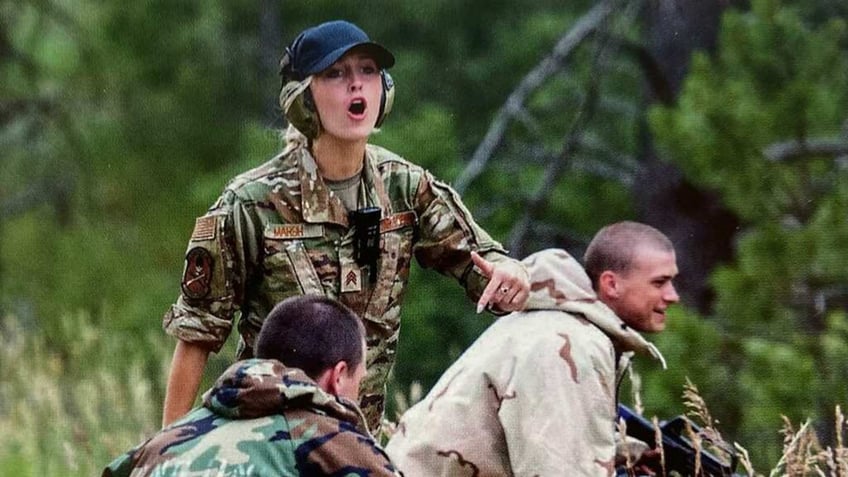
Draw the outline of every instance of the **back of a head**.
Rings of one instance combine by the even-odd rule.
[[[314,379],[340,361],[346,361],[352,370],[362,361],[363,352],[364,328],[358,317],[347,307],[341,303],[321,295],[304,295],[286,299],[275,306],[265,320],[256,342],[256,357],[263,359],[277,359],[288,367],[301,369],[309,376]]]
[[[631,221],[623,221],[603,227],[594,237],[590,243],[584,255],[584,267],[592,282],[593,289],[597,290],[598,279],[603,272],[608,270],[618,273],[628,272],[633,261],[634,254],[638,246],[649,246],[665,251],[674,251],[673,244],[662,232],[648,225]]]

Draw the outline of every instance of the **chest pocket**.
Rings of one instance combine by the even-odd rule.
[[[264,234],[264,248],[265,256],[263,262],[264,273],[263,282],[267,294],[276,302],[293,295],[306,294],[323,294],[324,291],[303,239],[318,238],[323,235],[323,227],[319,224],[289,224],[287,225],[267,225]]]
[[[415,213],[410,211],[393,215],[381,220],[380,225],[381,234],[380,238],[381,256],[380,270],[377,280],[377,285],[371,298],[365,318],[380,323],[387,331],[396,329],[399,323],[399,307],[408,282],[416,219]]]
[[[382,255],[387,262],[385,267],[393,271],[395,283],[400,282],[405,284],[409,277],[410,267],[412,255],[412,249],[415,237],[415,228],[414,224],[408,224],[396,229],[386,232],[381,235],[381,249]]]

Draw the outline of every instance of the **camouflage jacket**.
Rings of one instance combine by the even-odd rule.
[[[398,476],[393,466],[366,430],[363,416],[355,404],[324,392],[299,369],[286,369],[279,361],[252,359],[234,363],[203,396],[203,405],[114,461],[103,471],[103,477],[182,476],[216,476],[225,477],[323,475]]]
[[[502,317],[485,331],[441,377],[425,398],[404,413],[386,450],[395,465],[406,477],[433,476],[612,476],[614,471],[616,400],[618,384],[634,350],[662,358],[656,348],[630,329],[605,305],[598,301],[587,276],[577,261],[561,250],[547,250],[530,256],[524,262],[530,272],[531,292],[526,311]]]
[[[368,345],[368,374],[363,382],[361,406],[373,427],[381,415],[385,381],[393,363],[398,335],[400,307],[407,284],[412,254],[424,268],[432,268],[459,281],[476,301],[488,282],[470,260],[470,251],[475,250],[492,262],[510,261],[520,267],[520,263],[507,257],[503,248],[475,223],[453,189],[434,179],[427,171],[377,146],[367,146],[360,195],[362,206],[380,206],[380,255],[372,281],[369,267],[360,267],[354,259],[354,229],[348,222],[348,211],[323,182],[313,158],[305,147],[294,147],[261,166],[234,179],[206,215],[197,219],[187,250],[181,295],[164,317],[165,331],[184,341],[199,343],[217,352],[231,331],[235,311],[242,313],[238,325],[240,336],[239,359],[252,357],[251,348],[263,320],[277,302],[297,294],[323,294],[346,304],[364,320]]]

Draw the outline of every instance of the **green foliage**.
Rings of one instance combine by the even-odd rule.
[[[724,395],[723,390],[733,378],[727,369],[715,366],[714,350],[720,350],[723,343],[722,335],[711,322],[706,321],[691,311],[679,306],[672,309],[669,314],[666,330],[662,333],[651,337],[651,341],[660,349],[667,363],[667,369],[663,370],[659,363],[643,358],[637,358],[635,367],[642,378],[640,394],[646,409],[645,415],[670,416],[684,412],[681,392],[688,379],[697,382],[705,400],[714,409],[723,409],[722,403],[732,397]],[[622,400],[629,403],[628,392],[622,392]],[[726,353],[732,350],[721,350]]]
[[[822,429],[827,429],[833,404],[846,403],[844,347],[834,344],[844,335],[845,255],[846,174],[831,157],[806,154],[791,160],[770,159],[774,146],[792,140],[800,141],[839,137],[848,109],[848,61],[845,54],[846,26],[844,19],[831,19],[817,26],[803,20],[796,10],[776,0],[755,0],[749,12],[728,12],[723,20],[719,47],[715,55],[697,54],[677,106],[651,111],[652,127],[667,156],[684,170],[689,180],[718,191],[722,201],[745,222],[737,240],[736,261],[719,268],[712,277],[717,296],[712,324],[725,331],[719,340],[702,347],[710,356],[724,356],[727,361],[713,364],[733,377],[719,388],[729,398],[706,398],[728,418],[723,421],[734,438],[748,447],[755,462],[775,462],[780,456],[774,431],[783,414],[796,421],[807,417],[823,420]],[[709,389],[700,374],[691,373],[701,389]]]
[[[714,59],[702,54],[696,55],[677,108],[654,110],[651,123],[660,141],[692,180],[720,191],[723,201],[745,219],[778,221],[787,213],[802,213],[809,207],[810,189],[814,181],[825,180],[830,170],[814,160],[807,164],[775,164],[764,159],[763,150],[773,142],[835,136],[840,133],[848,100],[848,61],[840,44],[846,37],[846,25],[843,19],[834,19],[819,28],[810,29],[790,7],[782,7],[778,1],[753,1],[753,11],[748,13],[731,12],[726,15],[722,27],[718,52]]]
[[[776,445],[779,441],[779,436],[775,435],[775,425],[784,415],[795,421],[808,417],[820,419],[828,416],[817,415],[817,410],[810,406],[815,400],[818,389],[816,366],[811,355],[803,349],[791,343],[782,343],[756,337],[745,339],[743,352],[745,359],[737,377],[737,381],[742,395],[746,397],[740,413],[741,420],[738,424],[740,431],[737,436],[738,441],[752,443],[747,447],[760,462],[776,462],[780,455],[779,449]],[[838,400],[828,404],[828,410]],[[771,435],[771,439],[762,439],[766,435]]]
[[[151,330],[141,342],[127,343],[104,331],[88,314],[62,315],[61,347],[53,346],[56,341],[39,331],[25,331],[16,319],[7,316],[0,323],[0,339],[4,344],[0,353],[4,365],[0,369],[0,426],[9,431],[0,434],[0,466],[6,475],[29,476],[97,476],[106,463],[156,430],[161,400],[154,391],[162,385],[167,351]],[[159,364],[153,369],[147,369],[144,363],[152,357]]]
[[[271,9],[266,2],[170,1],[119,2],[0,0],[0,305],[3,314],[18,317],[0,328],[4,351],[0,376],[0,428],[32,430],[0,437],[0,468],[14,475],[89,475],[158,426],[167,355],[174,342],[161,331],[161,315],[176,297],[186,241],[195,218],[211,205],[230,177],[263,163],[280,149],[279,132],[271,127],[279,78],[268,63],[301,28],[331,18],[349,18],[397,54],[395,110],[374,141],[423,166],[448,183],[456,178],[510,92],[594,2],[533,1],[397,2],[388,0],[285,2]],[[645,368],[643,391],[648,410],[665,417],[682,411],[679,392],[687,376],[697,385],[726,429],[761,461],[773,462],[779,447],[778,416],[826,418],[833,403],[848,401],[848,319],[846,315],[848,180],[830,156],[771,163],[763,156],[768,147],[787,140],[840,137],[848,108],[848,60],[844,2],[820,0],[793,7],[775,0],[753,0],[750,11],[727,13],[715,55],[697,54],[677,105],[651,112],[651,127],[666,156],[682,168],[690,182],[713,190],[744,221],[733,262],[719,269],[712,278],[717,295],[714,316],[704,319],[681,306],[657,342],[669,361],[669,371]],[[594,67],[595,43],[574,53],[566,69],[532,94],[489,167],[463,196],[480,224],[503,242],[548,174],[548,160],[561,154],[568,128],[590,89],[597,86],[602,99],[565,173],[547,195],[536,220],[567,244],[587,239],[602,224],[634,215],[628,181],[641,147],[643,75],[621,52]],[[414,267],[392,388],[406,389],[416,380],[427,388],[491,321],[491,315],[474,315],[474,306],[450,279]],[[643,32],[622,14],[611,26],[616,37],[644,43]],[[234,335],[224,352],[211,358],[203,387],[233,359]],[[263,14],[280,15],[282,31],[262,38]],[[625,179],[597,173],[592,165],[602,164]],[[531,249],[551,245],[531,238]]]
[[[456,176],[459,164],[456,160],[459,155],[456,133],[456,126],[451,117],[449,110],[432,103],[423,103],[416,109],[414,115],[408,115],[404,121],[386,128],[374,136],[373,143],[384,147],[431,171],[438,178]]]

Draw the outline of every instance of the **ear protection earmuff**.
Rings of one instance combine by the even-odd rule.
[[[284,83],[280,93],[279,103],[286,119],[289,123],[310,139],[316,138],[321,133],[321,125],[317,110],[315,106],[309,86],[311,78],[303,81],[289,81]]]
[[[292,47],[287,47],[283,56],[280,61],[281,90],[279,97],[279,105],[287,121],[307,137],[311,139],[317,137],[320,132],[320,123],[309,86],[311,76],[298,82],[296,70],[294,72]]]
[[[393,79],[386,69],[381,69],[382,91],[380,108],[375,126],[377,128],[381,127],[386,117],[392,109],[395,93],[395,85]]]

